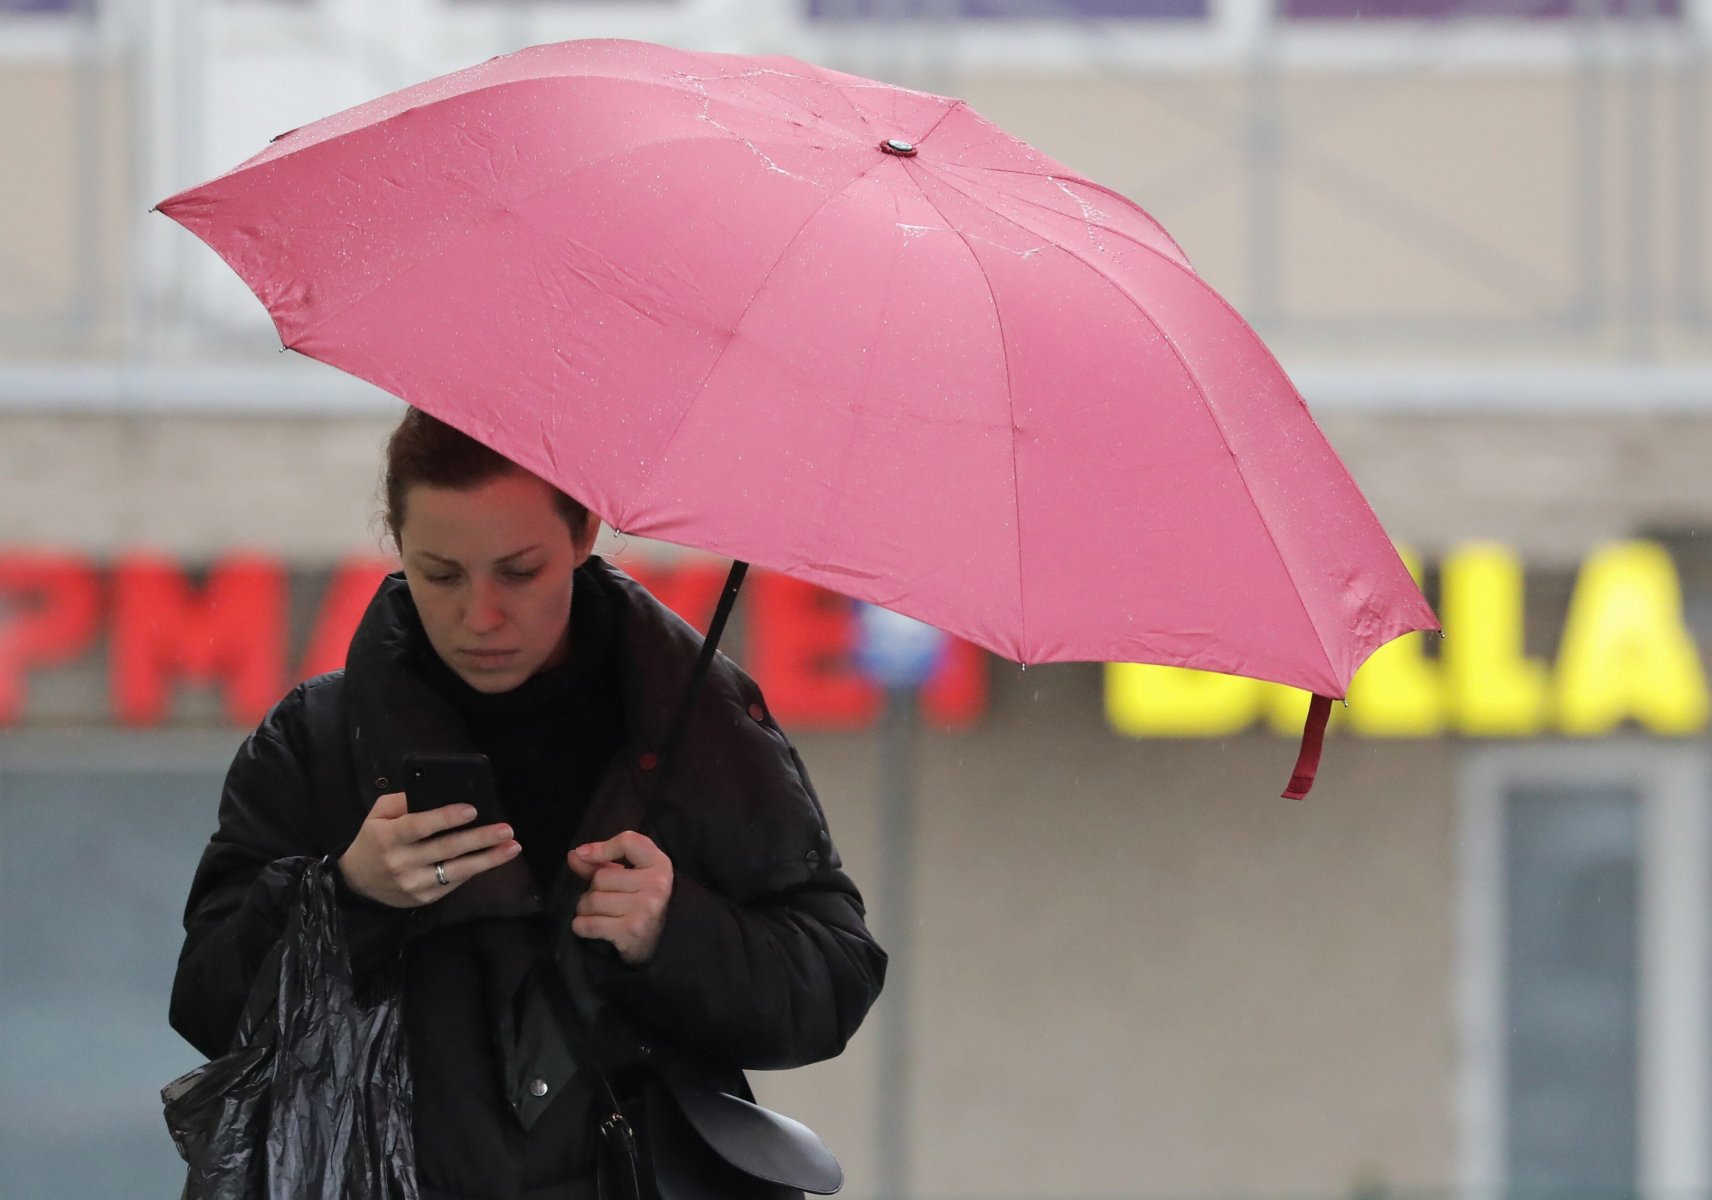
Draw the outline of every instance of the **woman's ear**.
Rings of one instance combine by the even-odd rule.
[[[601,527],[601,521],[594,513],[588,512],[580,532],[573,531],[572,540],[575,566],[581,566],[591,555]]]

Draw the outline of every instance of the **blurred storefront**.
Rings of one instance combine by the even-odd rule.
[[[1364,667],[1307,801],[1282,801],[1304,699],[1268,685],[1141,667],[1015,667],[961,647],[923,697],[911,909],[869,888],[876,920],[910,926],[909,1093],[876,1095],[877,1024],[838,1062],[758,1081],[766,1097],[819,1128],[845,1161],[857,1200],[891,1179],[925,1199],[1631,1193],[1681,1200],[1712,1195],[1712,249],[1709,0],[1344,3],[1340,0],[932,5],[280,0],[0,3],[0,109],[29,116],[0,130],[0,154],[30,181],[0,197],[0,1196],[83,1197],[177,1186],[153,1091],[194,1059],[164,1024],[179,908],[235,742],[291,681],[330,667],[387,556],[374,519],[379,449],[397,405],[314,365],[275,355],[261,309],[187,236],[145,208],[327,109],[533,40],[630,35],[713,49],[788,52],[950,93],[1151,210],[1276,349],[1443,616],[1448,636],[1397,642]],[[732,644],[802,748],[853,873],[880,878],[881,696],[852,663],[856,617],[837,597],[761,575],[744,595]],[[693,621],[706,619],[724,564],[611,537],[603,544]]]

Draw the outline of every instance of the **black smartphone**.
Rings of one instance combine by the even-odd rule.
[[[488,757],[478,753],[447,753],[413,752],[405,755],[403,762],[404,789],[410,811],[420,812],[455,804],[471,804],[479,814],[473,824],[482,825],[500,821],[493,774]]]

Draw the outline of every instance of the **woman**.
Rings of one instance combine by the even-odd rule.
[[[193,881],[171,1008],[172,1025],[210,1058],[226,1052],[252,984],[283,929],[293,887],[282,860],[319,855],[336,862],[342,924],[358,978],[402,953],[418,1177],[427,1200],[592,1196],[598,1117],[589,1071],[580,1069],[532,967],[545,931],[584,1000],[601,1059],[620,1076],[655,1055],[692,1060],[740,1092],[740,1069],[797,1066],[839,1054],[879,992],[886,958],[865,929],[861,897],[841,868],[808,777],[752,681],[723,656],[715,656],[668,787],[640,826],[670,722],[686,691],[701,639],[639,586],[591,553],[599,523],[578,502],[434,418],[411,409],[387,445],[385,517],[405,569],[382,583],[352,640],[345,670],[299,684],[242,746],[228,774],[215,832]],[[490,758],[504,820],[478,824],[469,805],[413,812],[398,783],[405,754],[474,750]]]

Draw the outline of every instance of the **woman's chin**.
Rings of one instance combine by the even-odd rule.
[[[502,663],[461,662],[453,664],[454,672],[471,688],[482,693],[495,694],[510,691],[522,684],[532,672],[526,664],[507,661]]]

